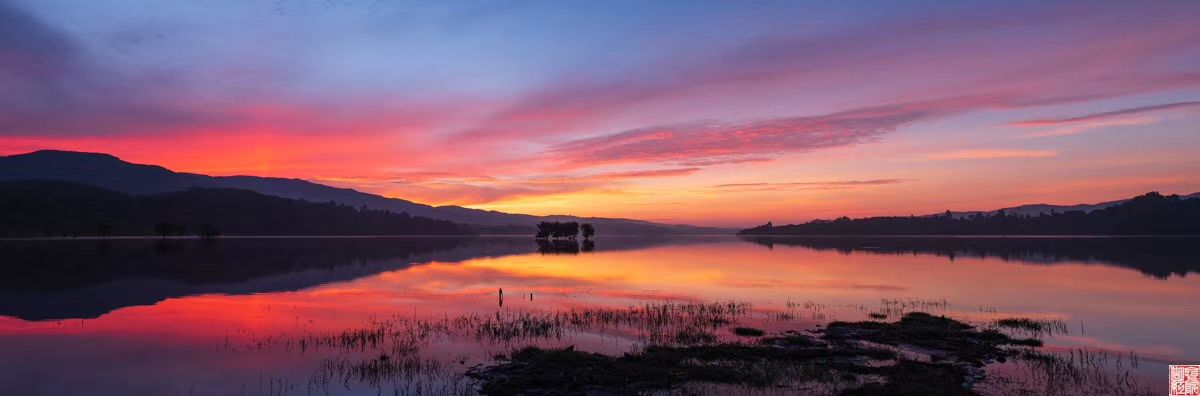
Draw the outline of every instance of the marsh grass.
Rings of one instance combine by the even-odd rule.
[[[438,359],[423,357],[422,353],[443,342],[467,340],[509,349],[529,345],[546,345],[582,332],[613,332],[633,337],[647,345],[703,345],[718,342],[716,330],[735,323],[750,312],[751,304],[739,302],[655,302],[616,308],[574,308],[549,312],[497,311],[491,314],[469,314],[436,318],[398,315],[370,319],[360,326],[331,332],[308,332],[253,338],[244,344],[237,344],[225,339],[223,349],[250,351],[277,351],[334,355],[321,360],[307,382],[310,391],[328,393],[329,389],[345,388],[348,392],[358,383],[380,391],[392,385],[395,394],[455,394],[472,393],[474,381],[464,376],[468,358]]]
[[[784,310],[774,313],[771,317],[776,320],[783,322],[789,322],[798,319],[805,319],[815,321],[824,321],[828,319],[826,311],[829,307],[827,305],[808,300],[801,302],[793,301],[789,298],[784,305]]]
[[[361,326],[336,332],[318,333],[288,334],[258,338],[243,346],[248,350],[273,350],[278,349],[303,352],[322,349],[350,351],[417,349],[436,338],[470,339],[503,345],[541,340],[560,339],[569,334],[585,331],[608,330],[629,330],[643,341],[650,343],[681,343],[704,342],[712,338],[703,335],[736,322],[750,310],[750,304],[738,302],[687,303],[665,302],[615,308],[573,308],[566,310],[547,312],[498,311],[493,314],[470,314],[451,317],[435,318],[395,315],[382,319],[371,319]],[[226,342],[232,350],[237,348]]]
[[[876,311],[868,313],[868,315],[874,314],[883,316],[883,318],[892,317],[899,317],[910,312],[930,312],[934,313],[948,311],[951,306],[947,299],[889,298],[881,298],[880,305]]]
[[[1077,348],[1058,353],[1053,353],[1030,349],[1022,349],[1010,365],[1017,368],[1016,374],[1000,375],[993,379],[990,385],[1000,392],[1009,393],[1052,395],[1107,394],[1116,395],[1150,395],[1154,394],[1150,386],[1140,382],[1136,373],[1140,365],[1140,358],[1131,351],[1127,353],[1116,353],[1085,348]]]
[[[1057,319],[1047,319],[1014,317],[997,319],[992,322],[992,326],[1014,332],[1040,338],[1045,336],[1062,335],[1069,334],[1069,329],[1067,325],[1064,321]]]
[[[882,299],[880,307],[860,309],[873,321],[829,323],[824,330],[814,330],[820,339],[795,331],[769,335],[761,330],[737,324],[753,315],[750,304],[741,302],[656,302],[620,307],[579,307],[550,311],[499,310],[491,313],[436,317],[396,315],[371,319],[359,326],[332,332],[305,332],[252,339],[240,348],[226,339],[227,348],[255,351],[271,350],[321,354],[322,358],[308,381],[309,392],[317,394],[364,385],[381,392],[390,387],[393,394],[477,394],[481,378],[467,375],[487,368],[476,364],[511,361],[508,356],[575,359],[571,353],[509,355],[530,347],[551,348],[572,342],[579,333],[613,334],[618,338],[634,341],[630,354],[643,358],[641,370],[664,364],[683,380],[641,390],[654,393],[694,390],[703,393],[771,393],[772,389],[809,394],[838,394],[852,389],[897,390],[895,382],[928,383],[972,382],[982,366],[998,360],[1021,365],[1024,375],[998,378],[988,384],[1009,394],[1032,389],[1045,394],[1068,394],[1067,390],[1086,382],[1115,387],[1129,394],[1144,394],[1147,389],[1130,376],[1127,368],[1137,366],[1137,356],[1116,357],[1085,349],[1063,357],[1037,351],[1042,336],[1066,333],[1066,324],[1055,319],[999,318],[979,328],[941,316],[911,311],[923,306],[947,311],[951,305],[943,300]],[[810,301],[788,301],[783,312],[765,319],[823,316],[828,306]],[[430,357],[439,345],[463,341],[479,343],[484,354],[474,357]],[[905,352],[909,345],[939,351],[932,359],[914,359]],[[998,330],[1037,338],[1012,338]],[[586,358],[603,360],[606,366],[623,358]],[[895,314],[901,319],[891,324],[883,321]],[[489,360],[490,351],[506,351]],[[1127,370],[1120,376],[1109,375],[1122,368]]]
[[[376,389],[382,389],[392,384],[393,394],[470,394],[475,387],[475,381],[461,375],[461,371],[454,368],[439,360],[422,358],[419,354],[411,353],[389,354],[385,353],[373,358],[354,358],[342,356],[323,359],[309,379],[308,390],[326,393],[335,385],[351,390],[355,384],[363,384]]]

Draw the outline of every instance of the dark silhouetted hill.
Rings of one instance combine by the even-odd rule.
[[[175,172],[160,166],[129,163],[107,154],[49,150],[44,150],[31,153],[0,157],[0,181],[31,180],[50,180],[70,182],[93,186],[133,195],[155,194],[182,191],[194,188],[231,188],[249,190],[263,194],[312,202],[335,202],[355,207],[366,207],[472,225],[478,233],[524,235],[533,233],[539,221],[575,221],[595,224],[598,230],[607,235],[626,234],[732,234],[735,230],[727,229],[665,224],[629,219],[603,218],[585,218],[573,216],[537,216],[473,209],[454,206],[433,206],[295,179],[248,176],[210,176],[198,174]]]
[[[876,217],[856,219],[816,220],[803,224],[776,226],[769,224],[740,231],[738,235],[1200,235],[1200,198],[1186,199],[1177,195],[1167,196],[1152,192],[1112,206],[1087,212],[1079,210],[1032,216],[1015,215],[1000,211],[991,215],[976,214],[966,217],[957,217],[952,215],[896,217]]]
[[[988,216],[994,215],[1002,211],[1009,215],[1026,216],[1037,216],[1043,214],[1052,214],[1058,212],[1081,211],[1086,212],[1090,212],[1094,210],[1106,208],[1127,202],[1131,199],[1123,199],[1119,200],[1088,204],[1061,205],[1045,204],[1028,204],[988,211],[951,211],[953,217],[969,217],[978,214]],[[1200,193],[1193,193],[1188,195],[1181,195],[1182,199],[1200,198]],[[932,215],[934,216],[943,215],[943,213]]]
[[[145,195],[131,195],[82,184],[53,181],[0,181],[0,235],[9,236],[117,235],[194,235],[209,227],[223,235],[470,235],[473,231],[456,223],[377,209],[359,208],[333,203],[315,203],[266,195],[246,190],[222,188],[194,188],[189,190]]]

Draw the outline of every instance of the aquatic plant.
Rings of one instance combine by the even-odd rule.
[[[338,385],[349,390],[358,383],[381,391],[391,386],[396,394],[471,394],[477,392],[504,394],[528,385],[549,392],[603,391],[615,393],[666,390],[710,389],[715,393],[752,393],[772,388],[831,394],[950,394],[970,392],[975,384],[1012,393],[1025,389],[1066,389],[1068,384],[1102,374],[1095,362],[1108,359],[1091,352],[1062,359],[1036,350],[1042,341],[1004,333],[1045,335],[1062,325],[1059,321],[1012,317],[995,320],[979,327],[935,314],[908,311],[895,322],[884,322],[886,315],[869,307],[850,307],[880,315],[868,315],[872,321],[829,323],[824,329],[773,334],[737,324],[750,316],[764,317],[745,302],[682,302],[664,301],[617,307],[574,307],[557,310],[509,310],[438,317],[399,315],[372,318],[360,326],[331,332],[307,332],[256,338],[242,346],[246,350],[281,350],[305,353],[328,349],[309,381],[309,390],[322,391]],[[625,356],[604,356],[562,347],[579,334],[611,334],[622,339],[639,341]],[[467,361],[486,364],[488,354],[476,357],[432,358],[423,354],[451,340],[471,340],[503,352],[486,365],[467,366]],[[1020,362],[1031,374],[1024,383],[987,378],[984,369],[993,363],[1012,364]],[[880,310],[921,306],[949,308],[947,301],[881,300]],[[808,309],[818,312],[828,307],[812,302],[787,302],[784,313]],[[1108,380],[1130,391],[1144,388],[1126,376]]]
[[[1104,394],[1123,395],[1155,395],[1150,386],[1140,382],[1134,372],[1140,367],[1140,358],[1134,352],[1120,353],[1092,349],[1084,347],[1055,353],[1029,349],[1020,351],[1008,366],[1017,368],[1016,373],[997,373],[995,378],[988,379],[987,389],[1002,393],[1012,393],[1018,391],[1030,394],[1054,395]]]
[[[1058,334],[1069,334],[1069,328],[1061,319],[1046,319],[1018,317],[997,319],[993,323],[994,326],[1011,331],[1030,335],[1034,337],[1039,337]]]

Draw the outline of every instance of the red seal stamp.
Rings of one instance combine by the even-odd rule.
[[[1169,396],[1200,396],[1200,365],[1170,365],[1170,387]]]

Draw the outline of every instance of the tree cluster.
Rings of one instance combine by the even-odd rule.
[[[948,212],[944,215],[897,217],[877,217],[854,219],[843,217],[833,220],[816,220],[803,224],[776,226],[769,224],[739,231],[739,235],[1189,235],[1200,234],[1200,199],[1183,199],[1176,195],[1164,196],[1155,191],[1117,205],[1089,212],[1075,211],[1044,213],[1037,216],[1017,216],[1000,211],[990,215],[977,213],[966,217],[956,218]]]
[[[558,239],[564,238],[571,239],[576,239],[579,233],[579,222],[548,222],[544,221],[538,223],[535,238],[540,239],[545,239],[549,238]]]
[[[574,240],[580,235],[581,231],[585,241],[595,235],[595,230],[594,226],[588,223],[570,222],[550,222],[544,221],[537,224],[537,231],[535,235],[535,239],[567,239]]]

